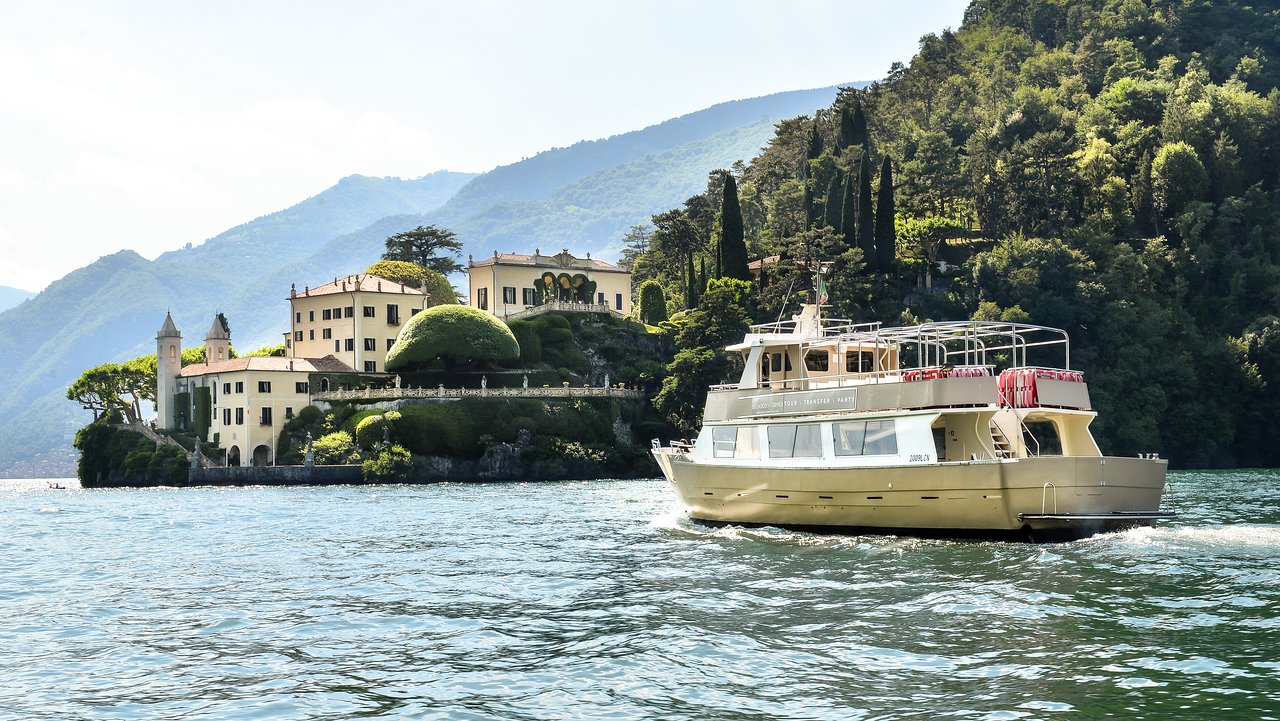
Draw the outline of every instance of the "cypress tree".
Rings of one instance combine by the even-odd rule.
[[[706,260],[705,256],[701,256],[699,262],[699,280],[698,287],[700,291],[705,291],[708,279],[706,269]]]
[[[877,255],[877,265],[880,270],[887,272],[892,270],[896,257],[895,206],[890,156],[886,155],[882,162],[876,207],[875,240]]]
[[[811,130],[806,158],[811,161],[821,156],[823,149],[823,145],[816,118],[811,124]]]
[[[1145,237],[1154,234],[1154,227],[1152,221],[1154,215],[1153,210],[1151,170],[1153,161],[1151,152],[1147,150],[1141,158],[1132,193],[1132,202],[1133,212],[1139,234]]]
[[[848,106],[841,106],[840,113],[840,121],[837,145],[837,151],[841,151],[853,144],[854,131],[853,116]],[[857,104],[856,99],[853,103]]]
[[[736,183],[732,175],[726,174],[721,213],[721,254],[723,265],[722,269],[723,277],[749,281],[751,277],[748,268],[747,252],[745,243],[743,222]]]
[[[878,268],[877,259],[875,252],[874,223],[874,216],[872,206],[872,195],[870,179],[871,171],[869,157],[869,153],[863,152],[860,166],[857,213],[855,222],[858,245],[863,251],[868,269],[874,270]]]
[[[716,242],[715,247],[716,257],[715,255],[714,276],[716,278],[724,278],[723,253],[723,243],[722,239]]]
[[[843,186],[840,173],[836,171],[833,175],[828,187],[824,211],[824,224],[838,230],[841,226],[843,209],[842,204],[842,196]]]
[[[851,122],[851,127],[849,141],[849,146],[858,145],[869,146],[869,139],[866,118],[860,103],[855,100]]]
[[[840,233],[843,239],[843,248],[841,252],[857,246],[856,224],[857,210],[856,185],[856,176],[851,172],[846,176],[843,187],[842,211]]]
[[[686,275],[687,279],[685,291],[685,308],[690,309],[695,308],[697,304],[696,283],[695,271],[692,252],[687,254],[687,264]]]

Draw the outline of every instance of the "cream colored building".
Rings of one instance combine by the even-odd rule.
[[[579,259],[565,250],[553,256],[543,255],[536,249],[533,255],[495,252],[492,257],[478,260],[470,256],[467,269],[469,282],[468,304],[502,318],[548,302],[567,302],[597,304],[624,315],[632,312],[631,274],[615,265],[591,258]]]
[[[315,288],[306,287],[300,292],[293,286],[289,299],[291,306],[291,330],[286,335],[289,356],[296,358],[318,358],[332,356],[360,372],[385,372],[385,357],[408,318],[427,307],[428,299],[422,291],[403,284],[368,274],[355,274]]]
[[[184,429],[195,433],[206,443],[215,442],[223,449],[224,457],[216,460],[234,465],[272,465],[275,461],[276,440],[285,423],[310,402],[309,374],[323,372],[352,372],[351,368],[335,358],[244,357],[231,359],[230,334],[222,318],[216,318],[205,339],[205,362],[181,366],[181,334],[167,314],[165,321],[157,336],[157,425],[165,429]]]
[[[209,395],[211,411],[206,441],[216,441],[224,451],[226,458],[214,459],[232,465],[274,465],[277,439],[282,428],[295,414],[310,403],[309,373],[351,371],[344,364],[331,358],[317,359],[271,357],[243,357],[210,363],[188,365],[179,372],[177,380],[178,397],[187,392],[192,399],[192,414],[196,409],[196,397],[202,390]]]

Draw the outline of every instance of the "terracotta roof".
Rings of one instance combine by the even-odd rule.
[[[193,377],[219,373],[225,373],[249,370],[260,371],[287,371],[311,373],[316,372],[353,372],[352,368],[334,356],[330,355],[322,358],[254,357],[244,357],[208,363],[195,363],[183,367],[178,374],[179,377]]]
[[[776,265],[780,260],[780,255],[774,255],[748,263],[748,270],[757,270],[761,269],[762,265]]]
[[[423,291],[405,285],[396,281],[369,274],[353,274],[314,288],[305,287],[303,291],[297,291],[295,287],[290,298],[319,296],[351,292],[356,289],[357,283],[361,292],[376,292],[412,295],[423,295]]]
[[[469,267],[481,267],[495,264],[538,267],[607,272],[627,272],[613,264],[593,258],[578,258],[565,251],[555,255],[544,255],[537,252],[532,255],[516,253],[495,253],[491,256],[479,260],[469,259]]]

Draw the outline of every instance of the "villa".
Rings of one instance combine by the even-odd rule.
[[[479,260],[469,257],[467,270],[469,283],[469,304],[503,319],[548,303],[559,303],[592,305],[619,315],[628,315],[632,308],[631,273],[615,265],[586,256],[580,259],[570,254],[567,249],[553,256],[543,255],[536,249],[533,255],[494,252],[492,257]]]

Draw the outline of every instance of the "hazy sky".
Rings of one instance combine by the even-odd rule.
[[[102,255],[127,247],[150,257],[293,204],[352,174],[416,177],[438,170],[484,171],[554,147],[633,130],[727,100],[883,77],[893,60],[908,62],[922,34],[960,25],[965,0],[646,1],[623,4],[604,0],[284,2],[29,2],[6,0],[0,6],[0,284],[35,290]]]

